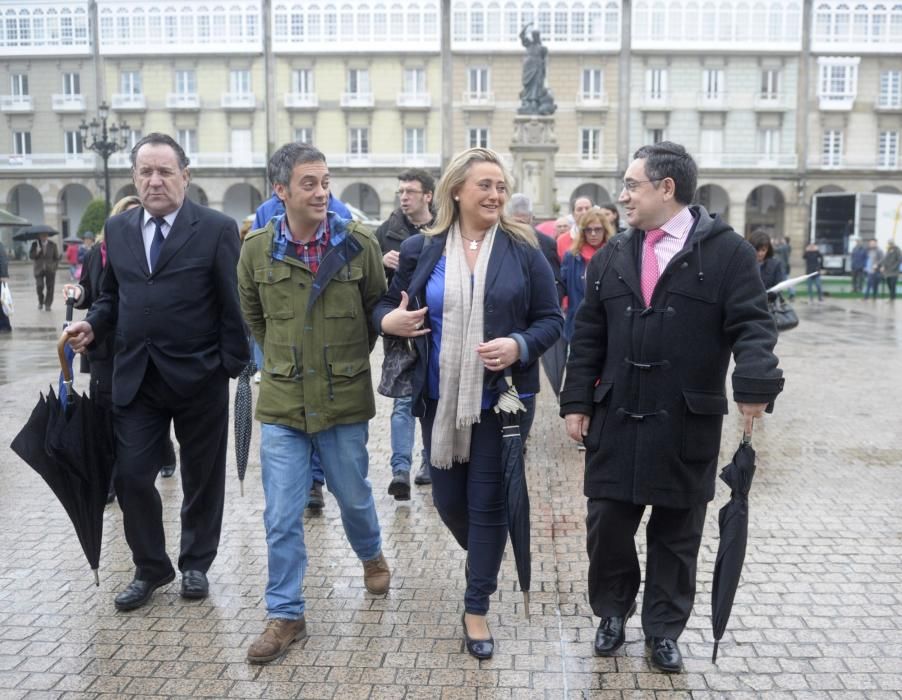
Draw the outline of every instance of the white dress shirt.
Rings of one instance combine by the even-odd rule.
[[[156,225],[153,221],[153,215],[144,210],[143,215],[142,236],[148,268],[152,271],[150,259],[150,251],[156,229]],[[180,210],[180,208],[162,217],[165,222],[161,227],[164,239],[166,239]]]

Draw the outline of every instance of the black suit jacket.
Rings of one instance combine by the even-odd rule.
[[[248,362],[248,348],[239,306],[236,271],[240,244],[237,227],[231,218],[186,199],[162,247],[155,271],[149,272],[142,235],[143,208],[136,208],[107,220],[105,229],[108,263],[102,279],[100,293],[86,319],[92,326],[98,344],[110,333],[115,333],[114,349],[113,403],[120,406],[128,405],[136,396],[150,358],[172,390],[186,398],[201,391],[206,380],[219,370],[235,378]]]

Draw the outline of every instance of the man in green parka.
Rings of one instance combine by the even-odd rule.
[[[246,237],[239,260],[238,281],[242,312],[265,357],[256,415],[261,424],[261,455],[269,577],[265,594],[268,621],[265,630],[250,646],[246,659],[251,663],[266,664],[282,656],[292,642],[306,635],[302,586],[307,560],[302,517],[310,489],[312,450],[319,451],[329,490],[336,496],[349,544],[363,563],[365,590],[376,595],[388,592],[391,574],[381,551],[381,533],[368,474],[368,422],[376,413],[368,358],[378,336],[370,321],[371,313],[386,288],[380,248],[373,235],[363,227],[328,211],[329,173],[323,153],[308,144],[290,143],[277,150],[269,162],[269,177],[287,212]]]

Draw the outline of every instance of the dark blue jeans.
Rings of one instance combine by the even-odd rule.
[[[876,299],[879,291],[881,276],[879,272],[868,272],[866,287],[863,298],[865,299],[869,298]]]
[[[434,504],[442,520],[463,549],[468,552],[469,578],[465,596],[465,611],[472,614],[485,615],[489,608],[489,598],[497,590],[497,579],[507,539],[507,529],[502,478],[501,452],[502,442],[500,422],[491,408],[481,412],[480,421],[473,428],[469,463],[456,463],[449,469],[430,468]],[[437,402],[428,399],[426,413],[422,420],[423,439],[428,453],[431,446],[431,437]]]

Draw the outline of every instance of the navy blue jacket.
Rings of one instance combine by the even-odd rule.
[[[526,356],[511,367],[513,382],[520,394],[538,393],[539,389],[538,358],[559,339],[563,323],[551,268],[541,251],[515,239],[499,228],[488,265],[484,302],[484,337],[486,341],[518,334],[527,351]],[[402,289],[408,293],[410,310],[424,307],[427,282],[444,251],[447,233],[428,237],[420,233],[402,242],[399,264],[387,293],[377,305],[373,313],[374,326],[381,330],[383,317],[400,305]],[[428,335],[413,338],[418,356],[414,374],[412,413],[418,417],[424,414],[429,346]],[[485,370],[484,382],[498,394],[507,388],[503,380],[504,373]],[[429,326],[428,314],[424,322]],[[498,382],[497,389],[491,386]]]

